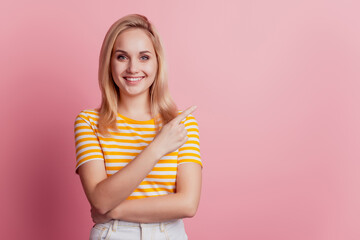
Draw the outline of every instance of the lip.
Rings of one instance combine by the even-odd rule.
[[[145,76],[124,76],[123,78],[125,79],[127,84],[131,85],[135,85],[145,78]],[[128,78],[139,78],[139,80],[134,81],[130,81],[126,79]]]
[[[123,76],[123,78],[143,78],[146,76]]]

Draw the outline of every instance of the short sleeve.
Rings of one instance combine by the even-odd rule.
[[[75,144],[76,152],[76,160],[75,173],[78,174],[78,168],[83,164],[90,161],[95,160],[99,160],[104,161],[103,153],[100,146],[99,141],[95,133],[94,128],[90,122],[89,115],[83,111],[78,114],[75,120],[74,125]]]
[[[188,141],[183,145],[179,148],[178,157],[177,165],[178,163],[178,165],[191,162],[198,163],[203,169],[203,165],[200,154],[200,139],[198,123],[194,116],[190,114],[181,122],[185,124],[185,128],[188,132],[187,137],[188,135]]]

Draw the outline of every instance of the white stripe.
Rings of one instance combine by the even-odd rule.
[[[129,163],[123,162],[113,163],[109,163],[105,162],[105,165],[108,167],[123,167],[127,165]]]
[[[191,156],[182,156],[184,157],[179,157],[178,160],[187,159],[196,160],[201,161],[201,159],[197,157]]]
[[[135,153],[139,153],[143,150],[132,149],[128,149],[116,148],[101,148],[105,151],[103,152],[122,152]]]
[[[86,114],[91,117],[96,119],[97,121],[99,117],[98,115],[97,115],[95,111],[90,111],[87,113]]]
[[[152,171],[148,174],[151,175],[176,175],[176,171]]]
[[[150,124],[132,124],[125,122],[127,123],[122,122],[118,122],[117,125],[119,126],[123,126],[125,127],[130,126],[132,128],[145,128],[146,132],[149,128],[150,131],[150,129],[154,129],[155,127],[154,125]],[[125,119],[124,121],[126,121]]]
[[[175,189],[175,186],[173,185],[165,185],[156,184],[152,185],[140,185],[139,184],[138,189],[143,189],[158,188],[165,188],[170,190]]]
[[[96,139],[92,140],[82,140],[82,138],[77,138],[74,140],[79,142],[76,144],[76,148],[78,148],[84,145],[91,144],[96,144],[100,149],[99,143]]]
[[[175,183],[176,181],[176,179],[168,179],[164,178],[166,179],[154,178],[146,178],[142,181],[149,181],[164,182]]]
[[[151,181],[149,182],[153,181],[160,182],[175,183],[176,179],[171,179],[167,178],[161,179],[163,178],[146,178],[142,181]],[[117,170],[106,170],[107,174],[113,175],[114,174],[119,171]]]
[[[188,131],[188,134],[192,134],[200,136],[198,135],[200,134],[196,131]]]
[[[134,143],[120,142],[121,143],[114,141],[101,140],[99,141],[103,144],[112,145],[118,145],[119,147],[124,146],[129,146],[140,147],[149,145],[149,143],[143,142],[138,143]]]
[[[106,159],[131,159],[131,160],[135,158],[135,156],[119,155],[107,155],[105,152]]]
[[[79,116],[75,119],[75,123],[77,121],[82,121],[86,123],[88,127],[90,124],[90,123],[87,119],[86,121],[87,118],[88,117],[83,114],[82,114],[78,115]]]
[[[129,163],[125,162],[117,162],[107,163],[106,161],[105,165],[111,167],[123,167],[127,165]],[[163,164],[165,163],[158,163],[154,166],[160,168],[173,167],[177,167],[177,163]]]
[[[76,123],[74,126],[75,129],[79,127],[90,127],[87,123],[79,122],[81,123]],[[84,121],[81,117],[80,120]]]
[[[190,137],[189,136],[188,141],[195,141],[199,142],[199,139],[195,137]]]
[[[164,156],[159,160],[175,160],[177,157],[178,156]]]
[[[86,147],[82,149],[77,152],[76,157],[80,154],[85,151],[92,150],[97,150],[100,152],[97,154],[102,154],[101,149],[99,147],[89,146],[90,147]]]
[[[75,132],[75,134],[81,133],[85,133],[94,134],[94,132],[90,129],[76,129]]]
[[[190,153],[199,154],[200,156],[199,151],[191,150],[183,150],[179,152],[179,154]]]
[[[199,145],[190,143],[187,143],[182,146],[183,147],[192,147],[199,148]]]
[[[85,141],[81,141],[77,143],[76,148],[76,149],[84,145],[91,144],[96,143],[94,144],[99,144],[99,142],[95,140],[89,140]],[[98,149],[100,149],[99,145],[98,147],[97,145]]]
[[[177,163],[158,163],[154,166],[157,167],[176,167],[177,165]]]
[[[157,195],[161,194],[165,195],[170,193],[166,191],[157,191],[155,192],[134,192],[129,196],[145,196],[143,195],[148,196],[159,196]]]
[[[142,140],[151,142],[154,138],[155,137],[149,137],[147,138],[139,136],[117,136],[113,135],[110,137],[103,136],[101,135],[103,139],[103,141],[109,142],[108,141],[107,139],[111,139],[126,140]]]
[[[121,131],[120,129],[121,133],[126,133],[130,134],[135,133],[142,135],[146,134],[147,135],[151,135],[152,133],[155,137],[156,131],[146,131],[146,132],[138,130],[126,129],[121,129]],[[118,133],[112,130],[111,132],[116,133]]]
[[[92,135],[85,135],[77,136],[75,139],[76,141],[80,139],[86,138],[90,138],[97,139],[96,136],[91,134]]]
[[[100,152],[90,152],[92,153],[85,154],[77,159],[79,160],[77,161],[81,161],[82,159],[87,157],[90,156],[102,155],[102,153]]]
[[[184,122],[186,123],[196,123],[196,125],[191,125],[191,127],[197,127],[197,121],[194,119],[189,119]],[[190,126],[189,125],[189,127],[190,127]]]

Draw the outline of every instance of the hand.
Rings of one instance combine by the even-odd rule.
[[[92,219],[95,224],[100,223],[105,223],[111,220],[111,218],[106,214],[102,214],[97,211],[93,206],[91,209],[91,215]]]
[[[185,129],[185,125],[180,122],[185,119],[185,118],[197,108],[196,106],[192,106],[184,111],[176,117],[162,127],[160,131],[155,137],[151,144],[156,144],[158,149],[162,152],[162,156],[163,156],[174,151],[180,147],[185,144],[188,139],[187,134],[187,130]]]

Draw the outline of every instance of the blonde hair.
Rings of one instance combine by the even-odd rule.
[[[151,101],[151,114],[155,121],[156,131],[157,133],[160,129],[160,125],[164,125],[178,115],[178,109],[171,97],[168,88],[167,74],[163,48],[157,31],[152,23],[150,23],[146,17],[138,14],[132,14],[123,17],[115,22],[108,31],[104,39],[101,49],[99,60],[99,66],[98,77],[102,98],[101,104],[98,110],[99,112],[98,126],[99,132],[103,135],[109,135],[109,129],[116,131],[118,131],[116,124],[117,110],[120,97],[120,92],[118,87],[113,80],[110,66],[113,47],[116,39],[124,30],[131,28],[136,28],[143,29],[151,39],[157,58],[158,67],[154,82],[149,89]]]

